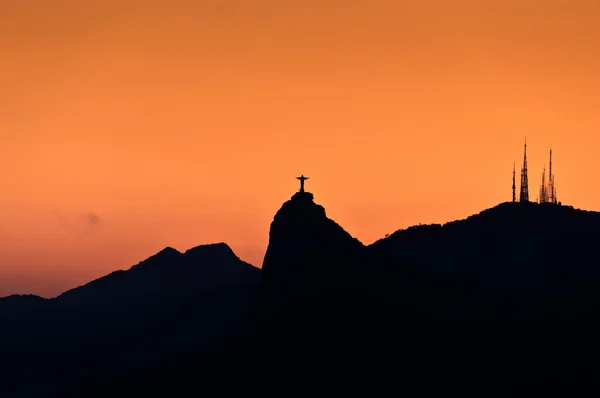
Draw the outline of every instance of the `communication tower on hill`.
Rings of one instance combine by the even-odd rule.
[[[516,178],[515,163],[513,163],[513,169],[512,188],[512,202],[516,202]]]
[[[519,202],[529,202],[528,183],[527,159],[527,152],[526,154],[527,146],[525,138],[524,151],[524,157],[523,166],[521,172],[521,182],[520,193]]]
[[[547,184],[545,177],[545,166],[542,176],[542,184],[540,188],[539,203],[551,203],[556,204],[557,202],[554,175],[552,171],[552,149],[550,149],[550,153],[549,172]]]

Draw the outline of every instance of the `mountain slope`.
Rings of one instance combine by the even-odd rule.
[[[68,291],[53,299],[43,300],[44,304],[29,312],[12,312],[12,316],[0,333],[5,360],[13,364],[2,373],[4,387],[11,385],[14,389],[33,388],[37,391],[50,391],[54,388],[76,389],[82,381],[92,382],[97,377],[105,379],[141,366],[150,366],[175,355],[174,349],[193,352],[211,344],[218,344],[236,331],[249,318],[260,274],[258,269],[240,260],[225,243],[195,247],[183,254],[171,248],[167,248],[125,271],[117,271],[79,287]],[[195,336],[183,336],[178,332],[185,326],[194,330]],[[22,384],[30,377],[36,377],[36,385]],[[9,301],[3,298],[0,302],[0,307]],[[46,366],[47,360],[52,360],[52,367]]]
[[[287,283],[303,285],[321,283],[336,283],[345,278],[356,265],[364,248],[363,244],[353,237],[334,221],[328,218],[323,207],[314,203],[312,194],[308,192],[297,192],[290,200],[286,201],[275,215],[269,231],[269,243],[264,259],[262,269],[264,278],[275,280],[279,283]]]
[[[283,392],[279,386],[303,386],[313,391],[357,392],[362,387],[371,393],[377,388],[404,394],[417,390],[421,392],[477,392],[477,396],[495,394],[505,396],[520,392],[560,391],[571,394],[595,370],[579,358],[593,358],[597,350],[580,334],[561,333],[546,324],[537,327],[518,323],[494,324],[434,324],[422,321],[434,319],[509,319],[597,317],[593,295],[583,299],[577,295],[581,288],[598,284],[594,269],[583,260],[594,251],[593,241],[597,238],[598,214],[582,212],[566,207],[525,204],[503,204],[466,219],[442,225],[419,226],[400,231],[367,247],[362,245],[326,216],[323,208],[313,202],[312,194],[297,194],[278,211],[271,226],[269,246],[265,258],[256,312],[257,326],[234,345],[217,347],[211,355],[190,356],[171,367],[151,370],[121,380],[118,388],[106,388],[104,395],[118,391],[171,393],[192,388],[200,381],[205,388],[225,376],[237,383],[219,384],[220,389],[250,386],[250,374],[260,381],[261,391]],[[577,258],[577,262],[563,263],[566,258]],[[565,258],[573,249],[583,251]]]
[[[498,324],[430,324],[426,320],[523,319],[563,319],[596,320],[600,314],[600,274],[596,259],[596,243],[600,237],[600,214],[551,204],[505,203],[465,219],[442,225],[417,226],[395,233],[363,249],[357,249],[350,239],[346,239],[326,222],[324,212],[310,212],[311,201],[306,198],[300,206],[286,205],[286,223],[278,223],[277,216],[271,228],[269,247],[265,260],[264,277],[276,285],[279,279],[269,277],[267,267],[285,269],[289,263],[318,279],[321,269],[343,276],[356,269],[352,284],[336,283],[333,289],[320,290],[317,295],[297,293],[292,305],[285,306],[260,330],[261,354],[278,365],[264,372],[292,384],[303,382],[315,388],[322,383],[335,386],[336,391],[355,391],[354,386],[362,381],[364,386],[385,386],[388,390],[406,394],[414,388],[438,392],[477,390],[479,395],[511,395],[518,391],[559,391],[561,387],[572,394],[574,387],[587,381],[598,370],[589,362],[598,352],[593,333],[559,333],[546,325]],[[294,363],[315,359],[308,374],[301,377],[278,370],[292,368]],[[332,381],[331,368],[343,373],[345,379]],[[318,372],[328,375],[319,383],[313,378]],[[320,247],[321,241],[325,247],[314,252],[305,248]],[[281,294],[269,296],[280,300],[289,298]],[[304,286],[310,292],[312,281]]]
[[[444,317],[509,318],[543,318],[547,317],[566,318],[596,317],[600,303],[600,297],[595,291],[600,281],[600,269],[595,264],[595,245],[600,237],[600,213],[577,210],[567,206],[529,203],[504,203],[464,219],[441,225],[418,226],[399,231],[368,246],[370,258],[383,266],[388,274],[387,281],[394,281],[396,285],[387,284],[387,290],[399,300],[410,300],[415,307],[424,312],[432,312]],[[400,287],[406,294],[397,293]]]

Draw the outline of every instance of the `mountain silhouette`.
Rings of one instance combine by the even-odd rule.
[[[435,317],[501,319],[588,319],[597,317],[600,306],[600,295],[596,292],[600,277],[600,268],[591,265],[600,231],[600,213],[577,210],[570,207],[551,204],[521,203],[504,203],[466,219],[439,225],[418,226],[399,231],[369,246],[370,257],[386,268],[387,275],[395,275],[385,279],[396,283],[386,289],[393,296],[393,291],[402,291],[395,297],[401,301],[412,300],[415,309]],[[399,289],[397,281],[409,281]]]
[[[295,295],[321,297],[326,291],[350,286],[362,264],[361,260],[365,247],[360,241],[353,237],[334,221],[328,218],[323,207],[315,203],[313,195],[308,192],[298,192],[277,211],[269,230],[269,241],[262,267],[262,280],[263,290],[268,287],[290,298]],[[277,300],[271,297],[270,302],[285,300],[280,296]]]
[[[61,390],[61,396],[126,396],[154,393],[183,394],[191,389],[199,393],[214,385],[223,392],[260,384],[261,391],[287,394],[295,386],[305,386],[312,392],[330,386],[338,393],[383,390],[407,393],[415,388],[420,394],[471,390],[480,395],[538,394],[543,391],[572,393],[597,371],[590,361],[598,352],[590,329],[565,332],[546,323],[517,323],[513,321],[550,320],[596,321],[600,313],[600,272],[597,266],[596,242],[600,236],[600,214],[555,204],[504,203],[467,218],[443,224],[421,225],[399,230],[369,245],[364,245],[327,216],[310,192],[297,192],[276,212],[269,233],[269,243],[261,270],[241,261],[225,243],[199,246],[182,253],[169,247],[125,271],[117,271],[49,300],[33,296],[12,296],[0,300],[0,318],[5,326],[0,334],[6,361],[0,371],[3,388],[22,395]],[[475,320],[511,320],[503,323],[471,322]]]
[[[309,192],[298,192],[282,205],[275,215],[269,231],[269,242],[263,263],[259,303],[259,335],[267,345],[282,339],[281,345],[285,347],[287,336],[299,333],[306,344],[312,337],[319,338],[321,332],[327,329],[349,327],[352,322],[361,318],[358,308],[367,306],[368,296],[364,295],[366,287],[361,279],[364,260],[365,246],[334,221],[328,218],[323,207],[315,203],[313,194]],[[314,326],[319,324],[316,336]]]
[[[0,298],[0,309],[11,307],[0,315],[4,322],[0,336],[7,366],[2,373],[3,385],[30,395],[55,388],[75,392],[79,384],[126,373],[130,369],[155,363],[160,360],[162,354],[172,346],[190,350],[210,344],[216,344],[228,335],[227,325],[241,322],[240,318],[249,316],[260,274],[257,268],[240,260],[226,244],[221,243],[196,247],[183,253],[169,247],[125,271],[117,271],[48,300],[18,297]],[[175,338],[170,329],[181,322],[187,303],[199,298],[203,305],[195,307],[195,324],[201,324],[194,339],[167,341],[165,337]],[[229,292],[233,300],[223,305],[222,291]],[[31,374],[35,374],[36,384],[26,383]]]

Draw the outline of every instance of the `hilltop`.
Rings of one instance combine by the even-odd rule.
[[[589,267],[600,230],[600,213],[580,210],[568,206],[528,203],[504,203],[462,220],[455,221],[445,224],[418,226],[398,231],[368,247],[372,257],[396,276],[388,280],[411,280],[409,288],[414,287],[416,281],[421,281],[411,300],[418,295],[422,296],[423,311],[432,311],[442,317],[493,318],[587,318],[596,316],[600,298],[595,292],[594,284],[600,282],[600,272],[596,267]]]

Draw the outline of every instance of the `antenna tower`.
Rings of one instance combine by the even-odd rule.
[[[519,197],[520,202],[529,202],[528,185],[527,160],[526,153],[526,140],[525,138],[524,151],[524,157],[523,166],[521,172],[521,180],[520,195],[520,199]]]
[[[516,202],[516,178],[515,163],[513,163],[513,169],[512,188],[512,202]]]
[[[550,197],[550,202],[555,204],[557,203],[555,194],[554,181],[554,175],[552,171],[552,149],[550,149],[550,153],[549,174],[549,185],[550,193],[549,191]]]
[[[540,188],[539,199],[539,203],[544,203],[548,201],[548,193],[546,188],[545,175],[545,165],[543,170],[542,177],[542,183]]]

